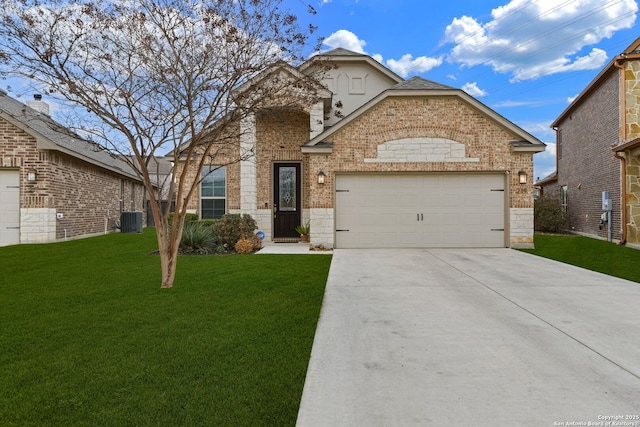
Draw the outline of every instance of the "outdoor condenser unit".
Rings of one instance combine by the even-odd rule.
[[[142,219],[142,212],[122,212],[121,217],[121,232],[126,233],[142,233],[143,224]]]

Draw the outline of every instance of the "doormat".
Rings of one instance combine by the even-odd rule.
[[[274,238],[273,241],[275,243],[297,243],[301,240],[298,238]]]

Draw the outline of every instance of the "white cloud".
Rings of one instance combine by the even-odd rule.
[[[634,25],[638,8],[635,0],[604,1],[600,0],[576,0],[559,3],[555,0],[512,0],[507,4],[492,10],[492,20],[484,23],[470,16],[456,17],[446,29],[444,42],[456,45],[450,51],[448,60],[469,67],[482,64],[491,66],[497,72],[511,74],[513,81],[534,79],[544,76],[563,72],[601,68],[607,60],[606,52],[600,49],[593,49],[588,54],[579,56],[583,49],[612,36],[619,30],[630,28]]]
[[[547,121],[525,122],[519,122],[518,125],[542,141],[554,141],[556,137],[555,131],[550,127],[552,120]]]
[[[331,49],[340,48],[340,47],[354,52],[361,53],[366,53],[364,49],[366,45],[365,41],[360,39],[353,33],[347,30],[338,30],[325,39],[322,43]]]
[[[522,107],[524,106],[528,107],[540,105],[542,103],[539,101],[535,101],[525,100],[519,101],[507,100],[503,100],[505,101],[500,101],[493,104],[493,108],[505,108]]]
[[[579,95],[575,95],[577,96],[569,97],[567,99],[567,104],[571,104],[577,97]]]
[[[486,91],[479,88],[476,82],[468,82],[463,85],[461,89],[470,95],[474,97],[482,97],[487,95],[488,93]]]
[[[533,158],[534,160],[534,171],[535,179],[542,179],[552,174],[556,169],[556,143],[546,142],[546,147],[545,151],[540,153],[536,153]]]
[[[405,54],[398,60],[390,59],[386,61],[386,65],[393,71],[405,79],[410,73],[425,73],[442,64],[444,58],[432,58],[424,56],[421,56],[414,59],[411,54]]]
[[[379,54],[372,54],[372,58],[385,65],[403,78],[412,73],[416,74],[427,72],[443,63],[443,58],[433,58],[422,56],[415,58],[410,54],[405,54],[399,60],[390,59],[385,62],[383,56]],[[332,34],[323,41],[323,45],[331,49],[339,48],[343,48],[357,53],[368,54],[364,49],[367,44],[365,40],[359,39],[357,35],[350,31],[346,30],[338,30]]]

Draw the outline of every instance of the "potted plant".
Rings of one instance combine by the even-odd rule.
[[[300,225],[295,228],[296,232],[300,233],[300,241],[303,242],[309,242],[310,224],[308,220],[305,225]]]

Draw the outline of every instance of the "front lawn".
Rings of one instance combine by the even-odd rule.
[[[640,283],[640,250],[617,245],[609,242],[583,236],[565,235],[548,235],[535,234],[535,250],[523,250],[523,251],[606,274]]]
[[[153,229],[141,234],[116,234],[55,244],[11,246],[0,249],[0,426],[187,426],[294,425],[331,258],[326,255],[256,255],[180,256],[174,289],[160,289],[160,258],[147,254],[157,248]]]

